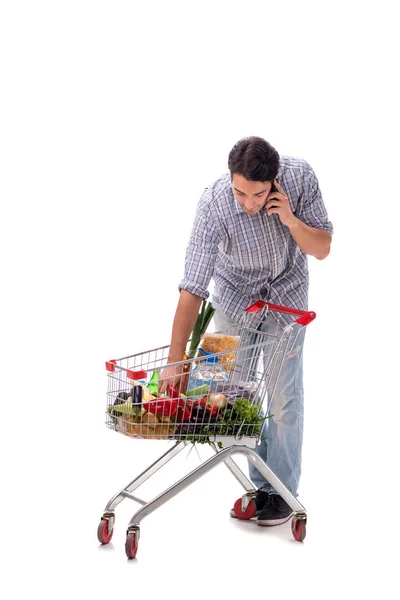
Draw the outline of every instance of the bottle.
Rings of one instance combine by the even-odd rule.
[[[159,375],[158,370],[154,370],[152,374],[151,378],[147,386],[148,389],[151,394],[159,392],[158,391],[158,385]]]
[[[229,377],[225,370],[218,362],[218,356],[211,352],[206,352],[199,348],[198,350],[200,355],[206,357],[204,361],[203,359],[190,373],[187,388],[188,391],[202,386],[206,383],[214,394],[218,383],[224,382],[229,380]]]

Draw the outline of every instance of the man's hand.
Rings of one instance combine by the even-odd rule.
[[[160,374],[159,379],[159,383],[158,388],[160,393],[168,394],[167,388],[169,384],[175,387],[178,391],[180,386],[183,373],[183,365],[176,365],[170,367],[168,366],[163,369]]]
[[[291,210],[289,200],[279,184],[275,179],[274,184],[278,191],[270,193],[265,207],[268,215],[276,213],[279,216],[281,223],[288,227],[293,238],[301,250],[305,253],[313,256],[320,260],[327,257],[330,251],[331,237],[329,233],[321,229],[313,227],[307,225],[294,215]]]
[[[289,200],[287,196],[279,184],[275,179],[274,184],[278,192],[273,191],[269,194],[265,208],[268,215],[274,214],[278,214],[281,222],[283,224],[290,228],[294,223],[297,219],[291,210]]]

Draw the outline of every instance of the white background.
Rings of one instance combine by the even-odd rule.
[[[112,1],[26,2],[2,1],[0,12],[1,80],[1,321],[2,415],[2,564],[7,598],[110,597],[125,594],[172,598],[216,595],[237,598],[248,595],[309,598],[397,597],[398,529],[398,324],[397,298],[399,198],[396,174],[398,159],[398,35],[394,2],[236,2],[133,2]],[[311,258],[310,307],[319,315],[307,333],[305,364],[306,412],[303,471],[299,498],[308,509],[308,535],[303,545],[292,541],[289,525],[268,530],[229,519],[228,511],[242,490],[224,466],[220,466],[144,520],[137,561],[125,560],[125,527],[138,506],[125,502],[118,507],[113,544],[100,548],[95,533],[106,502],[169,446],[163,442],[135,441],[107,430],[103,424],[106,384],[104,361],[168,343],[183,270],[184,254],[197,202],[205,186],[227,171],[227,156],[234,143],[246,134],[264,136],[282,153],[304,158],[314,167],[335,232],[331,255],[321,263]],[[184,452],[137,496],[151,498],[201,462],[197,454]],[[209,453],[206,448],[198,449],[203,460]]]

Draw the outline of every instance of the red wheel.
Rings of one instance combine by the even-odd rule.
[[[292,533],[295,540],[300,542],[304,540],[306,536],[306,521],[305,519],[301,519],[297,520],[294,517],[292,520]]]
[[[128,530],[125,547],[127,557],[130,558],[135,558],[137,552],[138,546],[138,542],[139,532],[129,532]]]
[[[234,512],[237,517],[238,518],[244,520],[248,520],[252,518],[255,514],[257,509],[254,500],[251,500],[248,505],[245,511],[243,513],[242,508],[242,498],[240,498],[235,502],[234,507]]]
[[[108,544],[111,540],[113,533],[113,528],[109,533],[108,528],[108,520],[106,519],[102,519],[98,527],[97,534],[98,540],[99,540],[101,544]]]

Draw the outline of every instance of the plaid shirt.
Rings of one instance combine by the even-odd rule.
[[[261,298],[272,303],[307,310],[309,275],[308,277],[307,255],[300,250],[287,227],[282,224],[277,214],[267,216],[265,209],[253,215],[244,213],[233,194],[229,172],[205,189],[198,205],[195,219],[186,253],[184,277],[179,286],[179,290],[183,289],[203,298],[209,298],[208,287],[212,277],[215,285],[212,303],[219,306],[232,320],[238,321],[245,308]],[[293,214],[307,225],[333,233],[333,227],[329,220],[314,171],[305,160],[282,156],[277,180],[288,197]],[[276,319],[283,324],[292,322],[292,318],[273,312]]]

